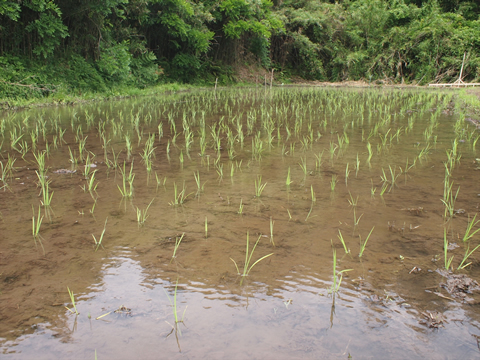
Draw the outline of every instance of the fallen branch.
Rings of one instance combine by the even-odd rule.
[[[32,90],[36,90],[52,92],[56,92],[56,90],[54,89],[50,89],[44,86],[39,87],[32,84],[25,84],[8,82],[4,80],[0,80],[0,82],[10,85],[15,86],[26,87]]]

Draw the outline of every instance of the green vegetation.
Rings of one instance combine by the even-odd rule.
[[[108,216],[105,221],[104,227],[101,234],[100,238],[97,241],[97,238],[92,234],[93,239],[96,246],[95,251],[96,252],[101,245],[103,249],[103,247],[102,243],[103,239],[106,229],[107,222],[108,220]]]
[[[312,0],[274,2],[270,1],[224,0],[219,2],[180,0],[86,2],[79,5],[71,0],[57,1],[38,0],[34,2],[3,2],[0,6],[2,29],[0,36],[0,98],[4,99],[3,108],[43,101],[66,102],[105,96],[136,95],[142,89],[170,82],[220,84],[236,82],[235,69],[244,65],[263,68],[262,75],[272,71],[277,81],[284,81],[293,75],[313,80],[336,81],[361,79],[386,83],[425,83],[433,81],[447,82],[457,79],[465,53],[464,80],[479,80],[480,5],[471,0],[346,0],[342,1]],[[301,141],[304,148],[312,145],[312,136],[305,136]],[[339,136],[338,147],[348,145],[348,137]],[[146,148],[145,166],[149,165],[149,154]],[[243,148],[243,131],[237,132]],[[236,156],[230,146],[230,157]],[[274,136],[269,131],[270,143]],[[270,82],[270,75],[263,80]]]
[[[251,265],[250,266],[251,259],[256,248],[261,238],[261,234],[258,238],[251,252],[249,254],[249,234],[247,231],[246,253],[245,257],[245,261],[243,270],[242,274],[240,271],[237,264],[234,259],[230,258],[231,260],[234,264],[236,268],[238,275],[242,276],[241,282],[240,280],[240,285],[244,284],[243,283],[244,278],[248,275],[252,268],[261,261],[270,256],[274,254],[272,253],[271,253],[260,258]]]
[[[336,250],[337,249],[333,248],[333,280],[331,288],[330,293],[334,294],[338,292],[343,278],[343,273],[354,270],[352,269],[346,269],[339,271],[337,271],[337,263]]]
[[[79,314],[77,310],[75,302],[74,295],[73,291],[70,290],[68,286],[67,288],[72,305],[74,309],[74,311],[67,307],[65,308],[71,312],[76,314],[77,315]]]

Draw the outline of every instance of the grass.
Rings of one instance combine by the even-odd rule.
[[[249,273],[256,264],[274,254],[272,253],[271,253],[262,257],[257,260],[251,265],[250,265],[253,254],[261,238],[261,234],[258,238],[255,244],[250,253],[249,252],[249,232],[247,232],[246,251],[245,260],[242,273],[241,273],[237,264],[234,259],[230,258],[231,260],[234,264],[237,271],[237,274],[242,276],[242,278],[240,282],[240,285],[242,285],[244,279]]]

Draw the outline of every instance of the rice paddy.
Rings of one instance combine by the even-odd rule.
[[[477,143],[479,136],[475,125],[465,120],[473,111],[452,91],[366,88],[362,89],[293,88],[220,89],[82,105],[3,114],[0,120],[0,301],[0,342],[3,354],[17,358],[42,357],[121,358],[183,355],[198,358],[384,358],[479,357],[480,319],[475,292],[458,299],[441,286],[452,273],[479,279],[480,237]],[[435,328],[424,325],[422,313],[439,312],[446,321],[435,322]]]

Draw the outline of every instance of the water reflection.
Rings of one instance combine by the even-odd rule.
[[[208,358],[342,358],[349,356],[367,358],[436,358],[448,354],[470,358],[478,355],[477,340],[480,333],[477,321],[455,321],[468,317],[460,305],[452,305],[443,313],[448,322],[439,330],[430,329],[419,322],[421,314],[392,291],[380,296],[369,291],[344,288],[334,297],[329,292],[331,284],[320,279],[317,274],[307,269],[291,273],[274,288],[261,283],[252,283],[232,291],[222,286],[215,287],[197,279],[180,278],[178,285],[163,279],[160,271],[146,271],[128,249],[118,249],[103,267],[101,278],[82,295],[76,294],[77,316],[66,310],[57,316],[65,323],[64,328],[46,323],[39,324],[34,333],[2,344],[3,354],[19,358],[93,358],[96,350],[98,358],[115,358],[119,359],[171,357]],[[178,318],[174,317],[175,301]]]

